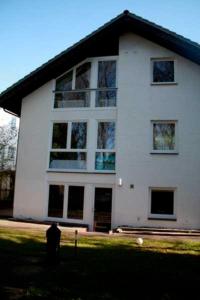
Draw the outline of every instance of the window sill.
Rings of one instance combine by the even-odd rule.
[[[169,86],[174,85],[178,85],[178,83],[176,82],[151,82],[151,85],[154,86],[166,86],[171,85]]]
[[[167,151],[151,151],[150,154],[156,155],[154,154],[163,155],[177,155],[180,153],[176,151],[175,152]]]
[[[54,108],[53,107],[52,112],[56,112],[71,111],[96,111],[109,110],[107,111],[112,110],[117,110],[117,107],[115,106],[111,106],[113,107],[79,107],[75,108],[77,107],[71,108]]]
[[[68,170],[52,169],[47,169],[46,172],[49,173],[71,173],[86,174],[105,174],[112,175],[114,174],[115,176],[116,172],[117,171],[94,171],[90,172],[92,171],[82,170]]]
[[[176,217],[148,217],[148,220],[163,221],[177,221]]]

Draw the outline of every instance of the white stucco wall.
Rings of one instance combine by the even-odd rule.
[[[28,217],[42,220],[47,218],[48,188],[48,183],[85,184],[84,218],[82,222],[89,224],[92,229],[94,201],[94,186],[113,187],[113,201],[112,222],[113,227],[121,225],[171,227],[178,228],[200,228],[200,160],[199,156],[200,140],[200,123],[199,119],[200,109],[200,67],[190,61],[179,56],[172,52],[133,34],[122,35],[119,42],[118,73],[118,109],[91,109],[63,111],[55,112],[52,108],[54,81],[49,82],[23,99],[20,129],[14,207],[14,217]],[[50,128],[53,120],[64,120],[68,121],[81,120],[87,120],[89,125],[88,136],[88,155],[89,173],[60,173],[48,172],[48,152],[51,132]],[[117,123],[116,138],[116,149],[117,153],[116,174],[92,174],[94,159],[96,136],[96,120],[114,120],[115,118]],[[176,120],[178,127],[178,155],[151,154],[151,120]],[[149,193],[149,187],[175,188],[175,206],[177,221],[148,220],[150,198]],[[151,59],[160,57],[171,57],[176,59],[176,85],[151,85]],[[116,184],[121,177],[123,183],[121,187]],[[134,184],[134,188],[130,189],[130,184]]]
[[[119,58],[118,101],[117,162],[117,177],[121,177],[124,183],[122,187],[118,187],[116,193],[116,200],[115,224],[130,224],[138,226],[195,227],[200,227],[200,179],[199,175],[200,167],[199,149],[200,145],[200,123],[199,119],[200,111],[200,67],[170,51],[133,34],[126,34],[120,38]],[[150,154],[152,137],[151,120],[177,120],[178,155]],[[149,187],[171,187],[176,188],[175,199],[175,206],[177,221],[152,221],[148,220],[150,200]],[[175,58],[177,67],[175,74],[177,85],[151,85],[151,73],[150,59],[169,57]],[[130,184],[134,184],[134,189],[130,189]]]

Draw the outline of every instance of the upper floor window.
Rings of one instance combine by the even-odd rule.
[[[117,93],[116,80],[116,60],[109,59],[102,60],[98,60],[98,58],[91,58],[90,61],[85,62],[79,65],[58,78],[56,81],[55,90],[54,108],[77,108],[92,107],[90,108],[99,107],[116,107],[116,97]]]
[[[90,91],[85,90],[90,87],[90,78],[91,66],[91,62],[87,62],[76,68],[70,71],[56,80],[56,86],[55,95],[54,108],[62,108],[89,107],[90,105]]]
[[[51,169],[86,169],[87,153],[86,147],[87,143],[87,122],[71,122],[65,123],[60,122],[58,123],[54,123],[53,126],[52,138],[50,154],[49,167]]]
[[[109,107],[116,106],[116,61],[99,61],[98,64],[98,77],[96,99],[96,107]]]
[[[170,59],[152,59],[152,73],[153,71],[152,82],[155,83],[175,83],[174,60]]]
[[[115,170],[115,122],[98,122],[97,144],[97,146],[95,158],[95,169],[98,170]]]
[[[153,152],[158,153],[172,153],[177,152],[176,130],[176,122],[174,121],[154,121],[152,122],[153,130]]]

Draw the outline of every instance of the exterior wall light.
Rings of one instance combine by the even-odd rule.
[[[118,181],[118,186],[122,186],[123,182],[122,183],[122,178],[119,178]]]

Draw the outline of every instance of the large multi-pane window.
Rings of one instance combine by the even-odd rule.
[[[83,218],[84,204],[84,186],[76,186],[65,184],[50,184],[49,187],[48,211],[48,217],[57,218],[64,218],[78,220],[82,220]],[[65,206],[67,211],[63,211]],[[68,191],[68,195],[64,194]]]
[[[109,107],[116,106],[116,61],[112,60],[114,61],[99,61],[98,64],[98,78],[97,83],[96,102],[96,107]]]
[[[174,121],[154,121],[152,122],[153,130],[153,152],[175,152],[177,151],[176,132],[176,122]]]
[[[51,169],[86,169],[87,153],[86,147],[87,141],[87,122],[59,122],[59,123],[53,123],[52,141],[51,145],[49,167]]]
[[[88,90],[90,86],[90,82],[91,64],[90,62],[85,62],[87,63],[84,63],[80,66],[67,73],[56,80],[56,82],[54,108],[68,108],[89,107],[90,105],[90,91]],[[73,81],[73,77],[75,77],[75,81]]]
[[[54,109],[62,108],[69,108],[100,107],[115,107],[116,105],[117,86],[116,83],[116,60],[112,59],[100,60],[91,58],[91,61],[85,62],[69,71],[63,75],[56,79],[55,90]]]
[[[95,169],[98,170],[115,170],[115,122],[109,122],[105,121],[107,122],[98,122],[97,137],[97,147],[95,157]]]

